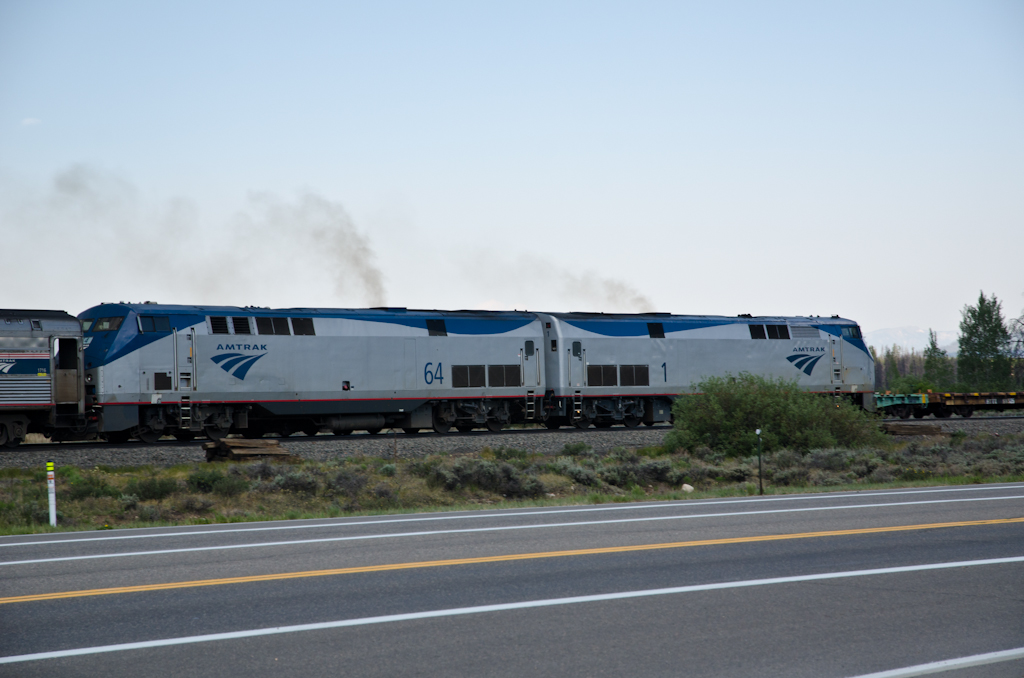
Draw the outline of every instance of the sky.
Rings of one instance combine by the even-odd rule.
[[[962,309],[983,291],[1001,299],[1006,318],[1024,314],[1024,3],[977,0],[958,2],[300,2],[137,2],[0,0],[0,235],[5,242],[0,307],[81,310],[111,301],[292,307],[386,306],[735,315],[839,315],[857,320],[868,333],[899,327],[956,332]]]

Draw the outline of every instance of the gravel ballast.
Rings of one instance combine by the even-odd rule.
[[[666,427],[646,428],[635,429],[577,430],[566,428],[554,431],[540,429],[492,434],[483,433],[439,435],[435,433],[391,434],[338,436],[318,435],[313,441],[303,435],[278,440],[289,453],[302,459],[321,461],[347,456],[396,457],[404,459],[418,458],[440,453],[457,454],[477,453],[486,447],[494,448],[503,447],[521,449],[540,454],[558,455],[567,444],[583,442],[601,454],[617,447],[636,448],[660,444],[670,429]],[[151,445],[132,443],[116,446],[70,443],[62,445],[23,445],[17,448],[0,452],[0,468],[29,468],[44,465],[47,460],[53,460],[57,466],[71,465],[86,468],[101,465],[119,466],[142,465],[166,466],[206,461],[205,453],[199,442],[191,443],[162,443]]]
[[[503,447],[521,449],[544,455],[558,455],[567,444],[585,443],[601,454],[618,447],[637,448],[661,444],[670,427],[645,428],[635,429],[622,428],[578,430],[566,428],[555,431],[540,429],[493,434],[478,432],[470,434],[449,433],[391,434],[338,436],[320,435],[314,441],[302,436],[278,440],[288,452],[302,459],[320,461],[349,456],[393,457],[404,459],[418,458],[440,453],[455,454],[476,454],[486,447],[494,448]],[[199,442],[191,443],[163,443],[152,445],[133,443],[118,446],[97,444],[25,445],[9,450],[0,449],[0,468],[25,468],[42,467],[48,459],[60,466],[70,465],[85,468],[101,465],[120,466],[148,465],[163,466],[206,461],[205,453]],[[1024,434],[1024,416],[1004,419],[984,418],[936,420],[932,418],[907,421],[941,425],[944,434],[962,431],[970,436],[986,433],[991,435]],[[914,439],[900,436],[902,441]]]

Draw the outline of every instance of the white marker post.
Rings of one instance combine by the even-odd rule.
[[[54,462],[51,460],[46,461],[48,493],[49,509],[49,521],[51,526],[56,527],[57,522],[56,507],[55,480]]]
[[[758,473],[759,477],[759,494],[764,495],[763,488],[762,456],[762,450],[761,429],[756,429],[755,434],[756,432],[758,443],[758,457],[759,469]]]

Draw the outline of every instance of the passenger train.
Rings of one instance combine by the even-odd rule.
[[[0,333],[0,441],[12,446],[33,430],[61,439],[102,437],[114,443],[134,438],[149,442],[170,434],[183,441],[201,434],[216,440],[232,432],[247,436],[335,433],[401,428],[407,432],[488,429],[494,431],[516,423],[539,423],[550,428],[653,424],[670,421],[672,400],[704,378],[744,372],[795,381],[806,391],[846,396],[866,409],[873,410],[873,360],[856,322],[842,318],[722,316],[409,310],[402,308],[346,309],[279,309],[119,303],[98,305],[74,318],[61,312],[3,311]]]

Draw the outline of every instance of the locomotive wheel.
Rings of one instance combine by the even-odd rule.
[[[585,429],[589,428],[591,423],[589,419],[583,418],[576,420],[572,422],[574,427],[581,429]]]
[[[229,432],[227,428],[223,428],[216,426],[209,425],[204,428],[204,432],[207,438],[214,442],[218,442],[227,436],[228,432]]]
[[[147,426],[143,426],[133,431],[134,437],[147,444],[152,444],[158,441],[162,435],[161,433]]]
[[[488,420],[486,423],[486,427],[489,432],[496,433],[502,431],[502,423],[496,420]]]
[[[439,434],[447,434],[451,427],[451,424],[437,419],[435,419],[433,425],[433,430]]]
[[[308,437],[312,437],[316,436],[319,432],[319,427],[312,425],[306,425],[301,431]]]
[[[351,435],[352,431],[351,429],[337,429],[333,431],[333,436],[346,436]]]
[[[628,416],[623,419],[623,425],[627,428],[633,429],[638,427],[640,423],[640,418],[633,416]]]
[[[181,442],[189,442],[193,440],[196,436],[195,432],[189,431],[178,431],[173,434],[175,439]]]
[[[0,446],[5,446],[9,439],[9,437],[6,425],[0,424]]]
[[[475,427],[471,425],[456,425],[456,429],[460,432],[465,433],[471,432]]]
[[[651,422],[644,421],[643,423],[644,425],[649,427],[654,426],[656,422],[651,421]]]
[[[379,434],[382,430],[381,428],[375,428],[371,429],[367,429],[367,433],[371,435],[375,435]]]
[[[417,427],[406,427],[402,429],[406,434],[416,434],[421,430]]]
[[[113,431],[111,432],[106,432],[105,436],[108,442],[114,444],[122,444],[128,442],[130,435],[128,431]]]
[[[550,430],[557,430],[562,426],[561,422],[555,419],[549,419],[544,422],[545,427]]]
[[[924,410],[920,409],[915,409],[913,413],[913,417],[916,419],[920,419],[924,417],[928,413]]]
[[[8,449],[12,449],[18,447],[21,443],[23,439],[19,437],[13,436],[7,433],[7,438],[4,442],[2,446]]]
[[[912,408],[908,407],[902,407],[898,413],[899,418],[905,420],[910,418],[912,414]]]

